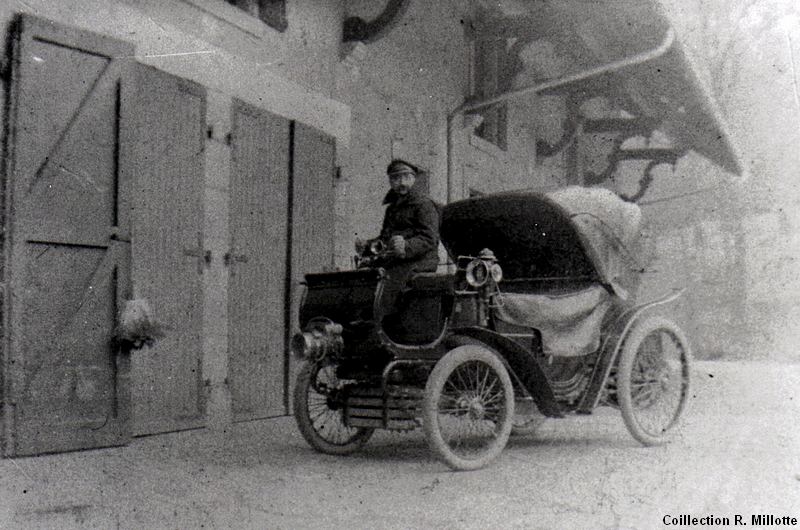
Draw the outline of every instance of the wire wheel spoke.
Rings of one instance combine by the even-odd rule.
[[[327,394],[318,393],[313,387],[309,390],[308,407],[313,426],[322,438],[335,445],[348,444],[352,438],[357,435],[359,430],[345,425],[342,408],[331,408],[331,393],[341,389],[341,383],[336,376],[334,367],[329,365],[320,369],[314,386]]]
[[[505,366],[497,353],[481,345],[469,344],[454,347],[437,362],[427,380],[422,407],[423,427],[429,445],[434,453],[451,468],[458,470],[474,470],[485,466],[497,457],[505,446],[511,431],[514,402],[514,388]]]
[[[301,433],[310,445],[321,452],[332,454],[347,454],[356,450],[368,440],[372,433],[372,429],[348,426],[345,422],[343,397],[346,384],[337,377],[335,365],[318,366],[305,365],[298,375],[294,397],[294,415]]]
[[[680,412],[688,380],[681,372],[684,365],[681,359],[687,355],[678,338],[667,330],[659,329],[648,335],[641,344],[635,360],[631,384],[631,397],[637,413],[637,420],[644,431],[651,435],[660,436],[674,424]]]
[[[671,321],[659,316],[649,316],[636,321],[625,338],[616,372],[615,391],[625,424],[632,436],[645,445],[656,445],[668,441],[670,432],[676,425],[686,403],[689,391],[691,354],[688,343],[681,329]]]
[[[439,401],[438,410],[439,423],[442,436],[445,442],[456,453],[467,456],[480,453],[498,437],[505,409],[505,395],[497,375],[491,367],[478,361],[473,361],[458,366],[445,381],[444,388],[448,392],[442,394]]]

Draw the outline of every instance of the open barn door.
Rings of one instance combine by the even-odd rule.
[[[130,438],[129,357],[117,354],[110,344],[119,309],[130,294],[129,180],[124,157],[126,141],[123,124],[128,117],[126,76],[130,73],[133,46],[121,41],[57,25],[36,17],[22,16],[16,22],[12,48],[12,74],[5,172],[3,299],[3,438],[6,457],[124,444]]]

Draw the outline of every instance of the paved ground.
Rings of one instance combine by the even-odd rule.
[[[536,436],[512,441],[497,463],[486,469],[465,473],[452,473],[431,457],[420,432],[408,435],[378,434],[358,455],[337,458],[313,453],[297,433],[291,418],[239,424],[226,434],[197,431],[137,439],[129,447],[0,461],[0,528],[594,528],[663,528],[664,515],[726,516],[741,514],[749,524],[751,514],[800,515],[800,364],[697,362],[693,397],[679,439],[664,448],[642,448],[627,433],[618,412],[608,409],[590,417],[549,421]]]

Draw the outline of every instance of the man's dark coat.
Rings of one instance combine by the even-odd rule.
[[[436,271],[438,264],[439,225],[439,213],[433,201],[419,192],[416,188],[412,188],[406,195],[400,195],[391,190],[387,193],[384,202],[387,206],[381,232],[379,237],[386,243],[394,236],[401,235],[406,241],[404,258],[392,257],[382,266],[389,267],[405,265],[410,271]]]
[[[382,229],[379,238],[387,245],[392,237],[399,235],[405,239],[405,257],[386,257],[375,264],[384,268],[387,275],[382,301],[385,314],[390,314],[397,310],[399,296],[409,278],[416,272],[435,272],[438,266],[439,222],[439,212],[433,201],[422,194],[413,187],[406,195],[400,195],[390,190],[383,201],[387,206]]]

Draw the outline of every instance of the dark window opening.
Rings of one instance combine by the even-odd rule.
[[[476,40],[475,47],[475,96],[479,98],[486,98],[503,92],[509,88],[510,84],[506,67],[507,55],[505,39]],[[503,102],[485,107],[477,111],[483,118],[482,124],[475,129],[475,134],[504,150],[507,148],[507,104]]]
[[[286,30],[288,26],[286,15],[286,0],[224,0],[228,3],[244,11],[275,29],[282,32]]]
[[[475,129],[475,134],[504,150],[507,150],[507,106],[504,102],[481,110],[480,113],[483,117],[483,121],[480,126]]]

